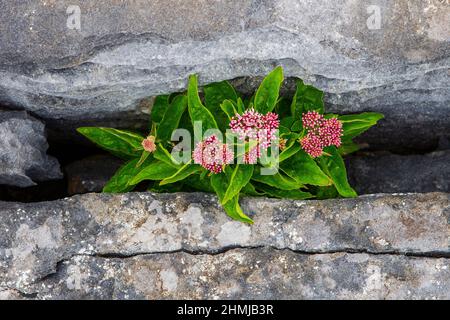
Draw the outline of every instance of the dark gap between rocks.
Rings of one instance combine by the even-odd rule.
[[[390,139],[394,129],[392,123],[395,119],[380,122],[380,127],[376,126],[357,139],[361,146],[361,151],[347,157],[346,162],[348,170],[349,181],[359,194],[385,193],[432,192],[438,191],[445,192],[450,192],[450,140],[444,137],[426,140],[426,143],[415,143],[413,138],[406,148],[396,145],[388,149],[386,141]],[[89,125],[117,127],[118,119],[108,119],[104,123],[100,120],[73,123],[66,128],[59,122],[60,135],[52,128],[56,123],[46,123],[47,127],[49,148],[48,154],[58,159],[64,175],[63,179],[55,181],[39,182],[33,187],[23,188],[0,185],[0,201],[31,202],[51,201],[74,195],[95,192],[101,192],[103,186],[121,165],[123,161],[114,157],[98,148],[75,132],[75,127]],[[129,129],[145,134],[145,127],[149,122],[141,119],[132,126],[128,122],[123,129]],[[138,186],[137,191],[146,191],[146,183]],[[67,131],[71,132],[70,136],[75,138],[67,140]],[[397,127],[402,128],[409,125],[399,123]],[[404,133],[402,137],[408,136]],[[62,139],[57,137],[66,137]]]
[[[359,194],[423,192],[450,192],[450,149],[423,154],[396,154],[385,151],[373,151],[368,150],[360,151],[345,158],[348,171],[349,181]],[[100,192],[103,186],[120,166],[124,162],[94,147],[87,147],[79,145],[52,144],[48,153],[59,160],[65,179],[55,181],[41,182],[35,186],[27,188],[0,186],[0,201],[29,202],[51,201],[74,195],[95,192]],[[146,190],[145,183],[137,187],[137,192]]]

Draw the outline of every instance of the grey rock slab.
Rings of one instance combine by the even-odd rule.
[[[306,255],[287,250],[263,249],[234,249],[218,255],[194,255],[183,253],[145,255],[128,258],[110,258],[83,256],[77,256],[61,263],[56,273],[37,283],[26,288],[22,293],[37,299],[247,299],[431,299],[450,299],[450,259],[414,258],[401,255],[378,255],[342,253]]]
[[[43,181],[61,179],[62,175],[58,161],[54,158],[46,154],[48,147],[45,132],[45,127],[43,123],[34,118],[29,116],[24,112],[6,112],[0,110],[0,184],[21,187],[27,187],[35,185],[37,181]]]
[[[188,74],[198,73],[202,84],[245,76],[263,76],[276,65],[284,65],[287,76],[299,77],[325,91],[327,102],[333,106],[331,110],[344,112],[381,111],[387,115],[386,126],[392,131],[385,136],[393,139],[402,120],[412,136],[424,138],[425,130],[415,130],[422,120],[429,129],[427,139],[436,139],[443,135],[450,122],[449,100],[450,34],[448,29],[450,8],[445,1],[433,0],[425,1],[345,0],[329,1],[279,0],[209,1],[203,0],[135,1],[122,5],[115,5],[106,0],[80,3],[81,30],[69,29],[67,9],[73,4],[70,0],[42,1],[25,0],[0,3],[0,23],[3,27],[0,37],[0,102],[32,111],[47,120],[52,129],[75,127],[88,119],[110,121],[117,118],[130,124],[143,113],[138,101],[146,97],[185,89]],[[379,14],[381,19],[379,27],[369,23]]]
[[[368,153],[358,156],[350,156],[346,161],[349,180],[351,184],[359,194],[367,194],[383,192],[387,193],[400,192],[450,192],[450,150],[430,153],[425,155],[397,155],[386,153]]]
[[[434,254],[449,255],[449,237],[450,195],[443,193],[363,196],[355,199],[342,199],[322,201],[295,201],[258,198],[246,198],[241,201],[244,211],[253,217],[255,222],[253,226],[230,220],[220,207],[215,196],[199,193],[163,194],[131,193],[122,195],[90,194],[69,198],[58,201],[28,204],[0,202],[0,286],[21,290],[55,272],[59,263],[77,255],[93,255],[101,257],[126,257],[142,254],[168,254],[180,251],[196,254],[219,254],[231,248],[249,248],[270,247],[307,253],[354,252],[430,255]]]

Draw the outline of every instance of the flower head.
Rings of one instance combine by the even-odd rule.
[[[319,114],[320,113],[313,111],[309,111],[311,112],[304,113],[302,117],[303,126],[307,129],[309,130],[313,130],[321,126],[323,119],[323,115]]]
[[[322,122],[322,126],[318,129],[319,133],[319,137],[321,138],[323,146],[325,147],[333,145],[339,147],[341,144],[341,137],[343,133],[342,124],[339,120],[335,118],[330,118],[332,119],[327,119]]]
[[[196,148],[194,149],[193,154],[194,163],[199,164],[206,169],[214,173],[222,173],[224,165],[228,164],[233,162],[234,156],[234,152],[228,148],[228,145],[221,143],[215,135],[212,135],[197,144]]]
[[[241,115],[237,114],[231,119],[230,124],[231,131],[239,136],[240,139],[244,141],[253,140],[257,141],[261,148],[266,149],[270,146],[272,141],[276,139],[276,132],[279,127],[279,120],[277,114],[270,112],[264,115],[252,109],[250,109]]]
[[[303,149],[313,157],[318,157],[322,155],[323,147],[334,146],[340,147],[341,143],[341,138],[343,134],[342,122],[335,118],[326,119],[320,114],[314,111],[303,114],[302,119],[303,125],[308,131],[307,136],[300,140]]]
[[[155,151],[156,151],[155,137],[150,135],[142,141],[142,145],[145,151],[152,153]]]
[[[323,149],[322,143],[320,138],[316,135],[311,132],[307,134],[307,136],[300,140],[301,145],[303,149],[304,150],[313,157],[318,157],[322,155]]]

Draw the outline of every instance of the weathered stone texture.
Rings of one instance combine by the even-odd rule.
[[[0,203],[0,287],[29,294],[38,292],[38,298],[112,298],[190,297],[194,298],[235,297],[286,298],[289,293],[299,298],[320,298],[327,297],[328,285],[319,281],[313,289],[313,283],[327,274],[335,281],[335,298],[405,297],[408,290],[418,297],[446,297],[450,280],[446,272],[429,269],[437,264],[444,270],[448,264],[449,240],[450,196],[444,193],[397,195],[378,195],[349,199],[322,201],[294,201],[246,198],[241,205],[256,221],[252,226],[230,220],[220,208],[215,197],[204,194],[164,194],[136,193],[121,195],[85,195],[54,202],[30,204]],[[384,288],[369,294],[364,289],[373,272],[377,286],[392,277],[392,293]],[[264,281],[251,278],[250,271],[259,263]],[[179,279],[179,288],[166,295],[161,288],[171,288],[175,278]],[[202,281],[206,282],[196,291],[187,290],[193,280]],[[429,281],[440,281],[441,285],[433,288],[424,285]],[[225,278],[229,282],[228,292],[222,286]],[[169,282],[161,287],[161,276]],[[398,289],[398,281],[404,286]]]
[[[54,158],[46,154],[48,147],[45,132],[45,127],[43,123],[34,118],[29,116],[24,112],[5,112],[0,110],[0,185],[6,185],[22,187],[27,187],[35,185],[35,181],[43,181],[63,178],[60,170],[58,161]]]
[[[112,2],[108,0],[92,1],[3,1],[0,5],[0,25],[4,28],[0,34],[0,100],[5,104],[22,107],[46,119],[53,129],[69,129],[81,124],[117,121],[122,126],[145,118],[138,102],[145,97],[185,89],[188,74],[198,73],[202,83],[247,76],[263,76],[276,65],[284,65],[287,76],[296,76],[324,90],[331,111],[349,112],[380,111],[387,115],[383,131],[391,143],[401,138],[401,144],[423,143],[425,147],[448,133],[450,118],[449,104],[450,6],[443,1],[327,0],[250,0],[238,1],[176,0]],[[77,3],[81,10],[81,30],[67,29],[67,8]],[[367,23],[373,13],[368,13],[368,7],[378,5],[381,20],[380,29],[369,29]],[[371,140],[385,145],[387,141]],[[401,135],[404,130],[409,130],[409,135]]]
[[[404,256],[356,254],[345,253],[308,255],[295,253],[288,250],[280,251],[272,249],[235,249],[219,255],[194,255],[183,253],[145,255],[129,258],[102,258],[86,256],[77,256],[62,263],[59,267],[58,272],[39,283],[28,288],[25,293],[39,299],[450,299],[450,259],[423,258],[419,259]]]

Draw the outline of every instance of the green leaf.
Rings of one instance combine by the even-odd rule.
[[[301,200],[315,198],[313,197],[315,196],[310,193],[299,190],[282,190],[275,188],[262,184],[258,184],[257,189],[272,197],[276,198],[285,199],[290,199]]]
[[[77,131],[102,148],[121,158],[128,159],[140,156],[143,149],[141,144],[144,139],[141,135],[132,132],[110,128],[96,127],[82,127],[77,129]]]
[[[263,192],[259,192],[257,191],[252,183],[248,183],[241,191],[241,194],[244,194],[250,196],[263,196],[264,194]]]
[[[236,107],[239,114],[243,114],[245,111],[245,105],[241,98],[238,98]]]
[[[238,112],[234,103],[230,100],[224,100],[220,106],[221,109],[227,116],[229,122]]]
[[[175,184],[169,185],[161,186],[157,183],[154,183],[149,187],[148,191],[158,193],[170,193],[183,192],[184,188],[184,184],[182,183]]]
[[[157,130],[157,138],[165,143],[169,142],[171,138],[173,131],[178,128],[181,118],[187,106],[187,97],[184,95],[179,95],[174,98],[168,109],[160,123]]]
[[[252,224],[253,220],[248,217],[242,210],[239,205],[239,196],[235,196],[232,200],[227,202],[223,207],[225,211],[232,219],[243,222]],[[213,174],[211,177],[211,184],[216,193],[218,197],[220,202],[223,202],[227,188],[228,184],[228,177],[223,173],[221,174]]]
[[[336,147],[328,147],[323,150],[332,156],[322,156],[319,160],[323,169],[331,178],[337,190],[341,196],[346,197],[355,197],[358,195],[348,182],[347,177],[347,173],[344,162]]]
[[[222,205],[226,203],[232,199],[237,195],[239,195],[240,191],[248,184],[253,174],[254,166],[252,165],[237,164],[231,174],[229,178],[229,184],[223,199],[221,203]]]
[[[160,123],[169,107],[169,95],[164,95],[156,97],[151,111],[151,119],[153,122]]]
[[[279,91],[284,78],[283,77],[283,72],[282,67],[277,67],[263,80],[255,95],[254,104],[255,110],[263,114],[270,112],[274,109],[277,103],[279,95]]]
[[[297,181],[302,184],[308,184],[320,186],[324,186],[331,185],[331,181],[328,176],[324,173],[311,156],[302,150],[300,150],[291,157],[284,161],[281,165],[281,169],[289,176]]]
[[[223,114],[221,104],[226,100],[236,103],[238,98],[236,92],[232,86],[226,81],[221,82],[215,83],[208,85],[204,87],[205,101],[205,105],[211,112],[216,118],[216,122],[218,123],[219,127],[222,131],[225,131],[227,127],[229,121],[227,113]]]
[[[188,188],[189,186],[189,189],[193,188],[193,189],[204,192],[213,193],[215,192],[211,185],[210,178],[211,177],[207,177],[203,178],[203,179],[196,175],[193,175],[188,177],[184,180],[183,181]]]
[[[184,180],[184,179],[193,174],[196,173],[200,172],[201,168],[199,165],[193,164],[190,162],[188,162],[172,175],[162,180],[160,183],[161,186]]]
[[[292,101],[291,108],[291,112],[293,116],[297,119],[301,119],[303,113],[310,111],[315,111],[321,114],[324,113],[323,92],[315,87],[309,85],[305,85],[302,80],[297,80],[297,89]]]
[[[295,144],[296,140],[294,140],[294,143],[289,146],[285,147],[287,148],[281,152],[279,156],[279,161],[280,163],[288,159],[293,156],[298,152],[302,149],[301,148],[300,143],[296,143]]]
[[[343,124],[343,129],[344,133],[343,137],[347,139],[355,137],[362,133],[366,131],[371,127],[377,124],[378,121],[385,117],[379,113],[368,112],[354,115],[347,115],[339,116],[338,118]]]
[[[339,194],[334,185],[331,186],[323,187],[317,187],[317,190],[315,194],[316,199],[321,200],[338,198]]]
[[[176,163],[172,156],[168,151],[162,144],[158,144],[156,151],[153,154],[154,158],[159,160],[177,169],[181,168],[181,165]]]
[[[188,108],[190,117],[193,124],[197,121],[203,122],[202,123],[203,130],[212,129],[218,129],[218,126],[213,115],[211,113],[202,103],[198,94],[198,80],[196,75],[191,75],[189,79],[188,92]]]
[[[286,127],[290,129],[294,123],[295,120],[294,117],[288,116],[289,117],[282,118],[280,122],[280,125]]]
[[[178,170],[171,166],[161,161],[156,161],[158,162],[154,162],[140,170],[138,174],[128,183],[131,185],[135,185],[141,182],[146,180],[150,180],[157,181],[162,180],[173,175]]]
[[[278,173],[274,175],[261,175],[258,171],[260,170],[255,170],[252,179],[253,180],[257,182],[263,183],[276,188],[283,190],[294,190],[299,189],[304,186],[303,185],[297,181],[287,176]]]
[[[281,97],[278,101],[275,109],[277,114],[278,114],[280,119],[282,119],[290,115],[290,110],[291,100],[288,99],[284,97]]]
[[[114,175],[103,188],[103,193],[119,193],[131,191],[134,187],[134,185],[129,185],[129,181],[135,177],[142,169],[136,166],[139,160],[138,158],[131,160],[124,164]],[[144,163],[148,164],[152,161],[148,159]]]
[[[355,152],[359,150],[360,148],[358,144],[349,139],[349,140],[344,141],[343,140],[341,145],[338,149],[339,152],[342,156],[350,154]]]
[[[136,165],[137,169],[139,167],[147,160],[151,153],[144,150],[142,153],[142,154],[137,164]]]

